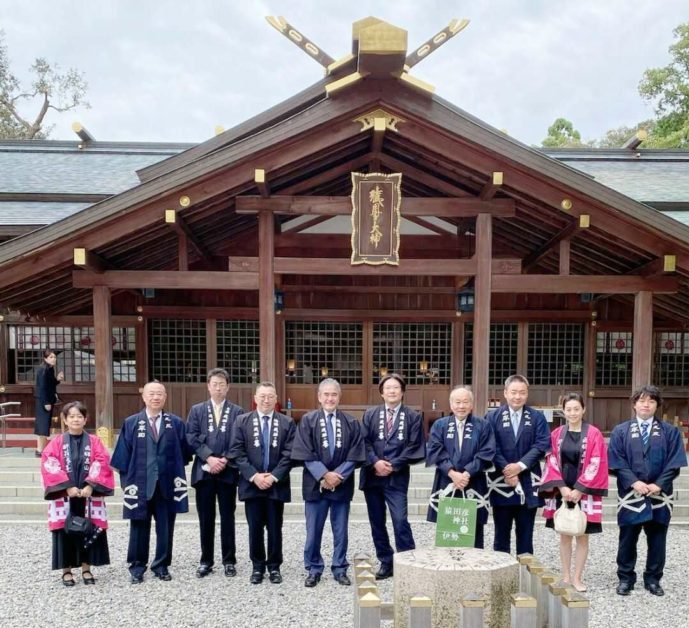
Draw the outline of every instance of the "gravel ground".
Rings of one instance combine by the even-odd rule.
[[[59,580],[59,572],[49,571],[51,540],[45,524],[0,522],[0,545],[2,552],[0,567],[0,624],[3,628],[35,626],[68,627],[95,625],[100,627],[158,625],[177,627],[212,625],[230,628],[279,627],[324,625],[329,628],[352,627],[352,589],[335,583],[327,570],[332,547],[328,525],[324,537],[323,553],[326,558],[326,574],[315,590],[303,587],[304,572],[301,559],[305,534],[302,522],[285,522],[285,563],[282,569],[284,584],[274,585],[266,581],[259,586],[249,584],[250,569],[246,524],[237,524],[237,535],[239,564],[237,578],[226,578],[219,570],[201,580],[195,577],[199,551],[197,524],[191,520],[177,524],[174,560],[170,570],[174,580],[167,583],[155,580],[148,571],[143,585],[130,585],[125,561],[128,525],[116,521],[108,532],[113,565],[94,569],[97,586],[85,587],[77,577],[77,586],[70,589],[63,587]],[[591,557],[585,577],[592,602],[590,628],[614,628],[632,625],[654,627],[666,625],[683,626],[689,613],[689,591],[685,585],[689,555],[689,529],[672,527],[669,533],[666,573],[662,583],[666,591],[664,599],[652,596],[639,587],[626,599],[614,594],[615,576],[616,527],[606,527],[603,534],[591,538]],[[539,525],[535,534],[536,554],[546,565],[559,569],[558,541],[555,533]],[[353,522],[350,526],[350,554],[373,551],[368,524]],[[414,522],[414,531],[418,547],[432,546],[433,525]],[[392,600],[392,580],[380,583],[383,600]],[[645,549],[640,541],[639,564],[644,565]],[[486,544],[492,543],[492,526],[486,528]]]

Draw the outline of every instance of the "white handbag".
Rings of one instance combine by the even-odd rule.
[[[564,501],[554,514],[554,527],[555,531],[561,534],[571,536],[580,536],[586,533],[587,519],[585,514],[581,509],[579,503],[575,504],[572,508],[568,507],[568,503]]]

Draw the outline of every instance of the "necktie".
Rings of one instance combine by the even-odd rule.
[[[520,421],[519,413],[516,411],[512,411],[511,415],[511,419],[514,435],[516,437],[518,433],[519,425],[519,419]]]
[[[394,421],[394,412],[392,408],[387,408],[386,432],[386,436],[389,438],[392,432]]]
[[[327,435],[329,447],[330,456],[332,457],[334,453],[335,445],[334,431],[333,421],[334,415],[331,413],[327,415],[326,425]]]
[[[641,434],[644,447],[646,447],[648,443],[649,439],[649,424],[646,422],[642,422],[641,425]]]
[[[213,414],[214,422],[217,429],[217,427],[219,422],[219,418],[222,410],[222,406],[217,406],[213,403]]]
[[[263,467],[264,471],[268,471],[270,451],[270,420],[268,416],[263,416],[262,439],[263,437]]]
[[[156,426],[156,422],[158,417],[152,417],[149,419],[150,423],[150,427],[152,436],[154,441],[158,443],[158,431]]]

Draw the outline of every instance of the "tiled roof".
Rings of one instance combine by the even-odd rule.
[[[64,203],[42,202],[8,201],[0,203],[0,225],[33,225],[40,226],[52,223],[67,217],[89,206],[91,203]]]

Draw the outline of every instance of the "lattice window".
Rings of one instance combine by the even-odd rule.
[[[633,336],[631,332],[608,331],[596,333],[596,386],[615,387],[630,387],[632,375],[632,358]]]
[[[207,353],[206,322],[202,320],[172,320],[166,319],[158,320],[152,319],[149,323],[149,333],[150,379],[157,379],[164,383],[200,383],[206,381],[207,367]]]
[[[689,386],[689,333],[681,332],[659,332],[654,335],[655,350],[654,355],[654,372],[653,381],[661,386]]]
[[[229,372],[231,383],[257,383],[260,372],[260,357],[259,325],[257,321],[230,320],[226,321],[218,320],[217,325],[217,365]]]
[[[287,321],[286,326],[286,360],[294,360],[294,369],[289,371],[288,382],[299,384],[316,384],[324,377],[333,377],[343,384],[362,384],[362,361],[363,329],[361,323]]]
[[[584,362],[584,326],[580,324],[537,323],[529,325],[528,343],[527,376],[532,385],[580,386],[583,382]]]
[[[444,323],[376,323],[373,327],[373,384],[377,384],[380,378],[380,368],[387,368],[389,372],[397,372],[403,375],[408,383],[417,384],[436,384],[449,385],[451,377],[451,347],[452,329],[450,324]]]
[[[78,383],[95,381],[95,331],[93,327],[10,325],[9,330],[9,366],[14,373],[9,379],[18,383],[33,383],[35,379],[35,369],[42,364],[44,350],[48,348],[54,350],[58,358],[57,372],[63,371],[67,382]],[[115,381],[136,381],[135,328],[112,328],[113,360],[113,376]]]
[[[514,323],[492,323],[490,327],[489,385],[502,385],[507,377],[515,373],[517,369],[518,335],[518,325]],[[473,373],[473,323],[466,323],[464,329],[464,383],[471,384]]]

